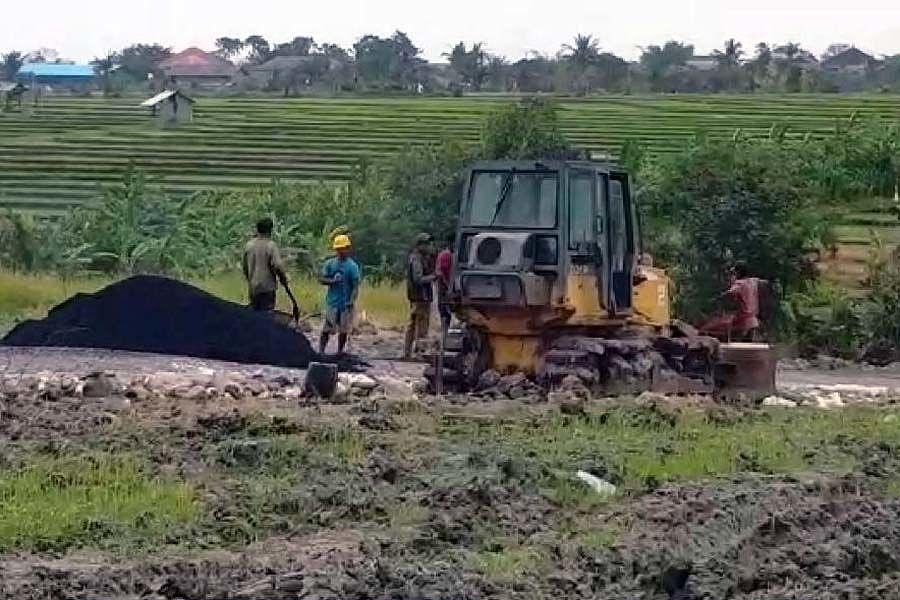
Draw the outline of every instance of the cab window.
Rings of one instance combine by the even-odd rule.
[[[571,175],[569,181],[569,246],[571,250],[582,248],[586,245],[592,245],[594,241],[593,209],[592,211],[593,199],[592,191],[594,178],[590,173]]]

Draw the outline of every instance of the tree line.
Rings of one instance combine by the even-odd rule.
[[[603,49],[597,37],[579,34],[552,55],[533,52],[515,61],[491,52],[483,42],[469,43],[461,41],[443,56],[445,62],[435,63],[423,59],[422,51],[405,32],[397,31],[390,36],[364,35],[349,49],[329,42],[320,43],[310,36],[298,36],[287,42],[274,43],[257,34],[242,38],[220,37],[215,42],[217,55],[250,68],[278,57],[306,57],[282,74],[278,85],[287,91],[301,87],[361,90],[552,93],[729,92],[827,92],[873,90],[900,91],[900,55],[873,58],[846,44],[834,44],[819,58],[794,41],[781,44],[758,43],[750,52],[740,42],[730,38],[708,56],[697,55],[694,45],[674,40],[641,48],[640,58],[633,63]],[[148,73],[156,73],[160,62],[172,55],[173,49],[156,43],[137,44],[95,59],[92,63],[103,80],[115,76],[126,83],[146,81]],[[12,51],[0,56],[0,76],[10,81],[24,62],[59,61],[52,49],[28,53]],[[853,60],[830,69],[829,62],[843,55]]]

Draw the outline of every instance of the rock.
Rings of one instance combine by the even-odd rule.
[[[548,393],[548,400],[550,404],[556,406],[562,414],[573,415],[581,415],[585,413],[585,406],[586,402],[583,396],[564,391],[557,391]]]
[[[413,399],[415,396],[414,386],[412,382],[407,382],[402,379],[390,376],[384,376],[379,379],[382,390],[383,389],[386,397],[397,400],[408,399]]]
[[[84,379],[82,391],[83,396],[89,398],[103,398],[112,394],[113,388],[111,378],[104,374],[100,373],[92,373]]]
[[[768,407],[781,407],[792,408],[797,407],[797,403],[791,400],[777,396],[769,396],[763,400],[762,405]]]
[[[150,390],[167,390],[180,387],[189,388],[193,383],[191,378],[171,372],[158,372],[146,377],[145,384]]]
[[[313,362],[309,366],[304,384],[304,390],[307,396],[323,398],[330,398],[335,395],[341,386],[344,390],[344,396],[350,388],[346,384],[339,381],[337,369],[336,365],[330,364]]]
[[[517,386],[508,390],[507,395],[512,399],[520,399],[528,395],[529,390],[523,386]]]
[[[127,388],[124,395],[128,398],[135,401],[144,401],[150,398],[150,393],[142,384],[133,384]]]
[[[486,370],[480,375],[476,386],[476,390],[482,390],[491,388],[497,386],[501,380],[500,374],[494,370]]]
[[[616,486],[609,482],[599,478],[585,471],[578,471],[575,476],[580,480],[589,486],[598,494],[604,497],[610,497],[616,494],[618,490]]]
[[[303,389],[297,386],[290,386],[292,387],[287,387],[282,390],[281,393],[286,399],[291,400],[298,400],[304,396]]]
[[[898,415],[896,414],[891,414],[884,417],[883,422],[887,424],[894,423],[898,422]]]
[[[599,373],[590,369],[584,368],[583,367],[577,369],[575,374],[582,384],[586,386],[592,385],[596,383],[598,379]]]
[[[253,379],[247,383],[246,388],[252,395],[257,396],[261,395],[265,390],[266,392],[266,387],[263,382],[258,379]]]
[[[272,597],[276,587],[276,578],[273,576],[247,586],[233,593],[234,600],[258,600],[264,598],[268,598]]]
[[[528,383],[527,377],[522,373],[517,373],[501,378],[496,387],[502,394],[507,394],[514,388],[525,385]]]
[[[425,395],[429,393],[430,386],[430,382],[426,379],[422,379],[418,380],[411,385],[411,390],[412,394]]]
[[[45,401],[51,401],[49,402],[58,401],[62,396],[62,390],[55,385],[48,385],[42,390],[38,393],[38,398]]]
[[[199,385],[191,386],[182,397],[183,398],[190,401],[194,401],[201,400],[206,398],[206,388]]]
[[[663,403],[667,402],[667,397],[663,394],[655,392],[645,391],[638,396],[635,400],[636,403],[640,405]]]
[[[345,404],[350,402],[350,388],[341,382],[337,382],[335,386],[334,391],[330,398],[331,402],[335,404]]]
[[[243,389],[241,385],[235,382],[231,381],[224,385],[224,392],[230,395],[236,399],[243,396]]]
[[[824,409],[844,407],[844,403],[839,392],[833,392],[827,395],[823,394],[818,394],[814,396],[815,401],[817,406]]]
[[[372,390],[376,388],[379,383],[374,379],[364,374],[350,374],[348,378],[348,383],[351,388],[365,390]]]

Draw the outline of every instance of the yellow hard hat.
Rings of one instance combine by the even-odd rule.
[[[342,234],[335,236],[332,245],[332,249],[337,250],[346,249],[352,247],[352,243],[350,237],[347,235]]]

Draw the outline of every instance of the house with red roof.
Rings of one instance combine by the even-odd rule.
[[[212,88],[224,86],[231,82],[238,71],[236,66],[229,61],[213,53],[204,51],[194,46],[169,57],[158,64],[158,68],[164,74],[166,86],[181,88]]]

